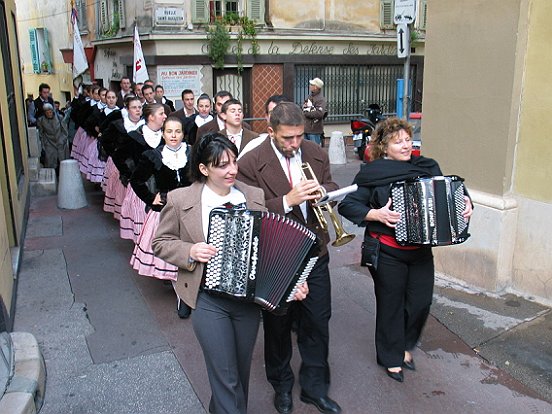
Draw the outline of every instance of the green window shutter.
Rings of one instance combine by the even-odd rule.
[[[426,30],[427,14],[427,0],[420,0],[419,14],[418,17],[418,28],[422,30]]]
[[[123,30],[126,26],[125,4],[125,0],[118,0],[118,7],[119,23],[119,27]]]
[[[265,19],[264,0],[247,0],[247,9],[246,11],[249,18],[257,23],[263,24]]]
[[[48,30],[46,28],[42,28],[43,32],[44,44],[42,45],[42,49],[41,51],[45,62],[46,62],[48,69],[48,73],[53,73],[53,67],[50,53],[49,40]]]
[[[394,0],[380,0],[380,28],[385,29],[394,29],[394,10],[395,4]]]
[[[108,11],[108,7],[107,0],[100,0],[99,5],[99,25],[98,23],[100,33],[103,34],[109,30]]]
[[[209,22],[210,17],[209,8],[209,0],[192,0],[192,23],[205,23]]]
[[[34,73],[41,73],[40,64],[37,37],[36,33],[36,29],[32,28],[29,29],[29,34],[31,54],[33,70]]]

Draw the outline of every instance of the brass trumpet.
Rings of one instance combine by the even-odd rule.
[[[325,216],[324,215],[324,210],[328,212],[333,226],[336,233],[336,240],[332,242],[332,246],[339,247],[351,241],[355,238],[355,234],[350,234],[346,233],[336,213],[333,209],[330,203],[328,203],[323,206],[314,206],[314,204],[319,199],[326,195],[326,190],[320,185],[319,196],[317,200],[311,200],[311,206],[322,229],[326,232],[328,232],[328,224]],[[308,162],[300,163],[297,158],[295,158],[298,165],[299,165],[301,173],[303,179],[308,180],[315,180],[319,185],[319,182]]]

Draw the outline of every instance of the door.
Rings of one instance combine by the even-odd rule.
[[[250,118],[251,102],[251,68],[244,68],[240,75],[236,69],[219,69],[221,70],[214,69],[213,76],[214,83],[213,87],[214,93],[223,90],[230,92],[234,98],[240,100],[242,103],[244,115],[245,119]]]

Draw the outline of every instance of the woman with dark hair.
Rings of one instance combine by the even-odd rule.
[[[158,226],[160,212],[166,203],[169,191],[190,185],[189,174],[191,147],[183,142],[184,134],[182,122],[179,117],[169,116],[164,122],[162,130],[165,144],[154,149],[148,150],[143,153],[131,178],[130,182],[135,193],[146,205],[148,210],[142,231],[133,252],[130,262],[131,266],[141,275],[171,281],[174,288],[177,278],[177,267],[160,259],[154,255],[151,246],[152,239]],[[191,309],[177,296],[177,310],[179,317],[185,318],[189,317]]]
[[[104,205],[103,207],[104,211],[113,213],[114,217],[119,221],[122,204],[126,195],[126,187],[128,180],[124,184],[121,180],[119,171],[114,161],[115,154],[121,148],[127,139],[127,134],[141,127],[144,123],[142,116],[142,105],[140,99],[132,95],[128,95],[125,99],[125,107],[120,111],[115,111],[110,113],[100,128],[101,134],[99,139],[103,149],[108,157],[104,173],[105,191]]]
[[[166,117],[164,110],[163,105],[156,103],[143,106],[143,117],[146,123],[135,130],[128,133],[125,140],[113,155],[113,160],[119,171],[121,180],[127,186],[133,173],[143,152],[150,149],[156,148],[163,143],[162,131],[162,127]],[[146,214],[146,206],[144,202],[140,200],[131,187],[127,187],[126,195],[121,208],[120,229],[120,238],[133,240],[136,243],[142,229]]]
[[[216,253],[216,248],[206,243],[210,211],[214,208],[229,203],[252,210],[265,210],[263,190],[236,181],[237,169],[237,147],[221,133],[205,134],[193,147],[191,168],[192,185],[182,189],[176,189],[168,194],[166,206],[162,209],[158,230],[152,244],[154,253],[163,259],[178,266],[179,272],[176,286],[177,294],[193,309],[191,317],[194,331],[202,348],[212,392],[209,408],[210,413],[247,413],[248,390],[251,361],[259,324],[260,310],[257,305],[210,294],[200,288],[204,266]],[[300,290],[295,299],[303,299],[307,292]]]
[[[352,182],[359,186],[358,191],[348,195],[339,205],[339,213],[359,226],[366,227],[364,238],[366,245],[380,245],[379,258],[370,269],[373,278],[376,301],[376,331],[375,335],[377,362],[385,368],[388,376],[397,381],[404,382],[403,369],[415,370],[412,352],[416,346],[428,316],[432,299],[434,280],[434,266],[431,246],[402,246],[398,244],[395,235],[395,228],[401,214],[391,209],[390,184],[399,181],[423,176],[427,177],[443,175],[436,160],[420,156],[412,156],[412,128],[405,119],[389,118],[377,124],[372,136],[371,157],[373,161],[362,165],[360,171]],[[464,219],[468,220],[472,213],[472,202],[466,194],[466,208],[463,212]]]

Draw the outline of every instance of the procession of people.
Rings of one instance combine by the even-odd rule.
[[[264,338],[264,363],[267,379],[274,389],[273,404],[276,411],[285,414],[294,411],[293,390],[297,374],[301,401],[325,413],[341,413],[341,407],[330,395],[329,320],[332,314],[329,236],[313,203],[324,194],[339,189],[331,175],[328,154],[322,147],[323,134],[322,121],[327,116],[326,103],[321,92],[325,82],[318,78],[309,81],[309,95],[302,107],[281,95],[270,96],[265,105],[268,128],[259,135],[245,122],[242,103],[226,91],[217,91],[212,101],[206,93],[196,97],[189,88],[182,92],[183,108],[175,112],[174,103],[164,96],[164,88],[150,81],[134,85],[126,77],[121,80],[121,91],[111,91],[96,85],[83,85],[70,106],[68,116],[76,128],[69,155],[79,162],[82,176],[101,187],[105,194],[103,209],[119,221],[121,237],[135,244],[129,263],[139,276],[155,278],[174,289],[176,314],[183,319],[191,318],[193,329],[202,349],[212,394],[209,406],[209,413],[247,413],[249,372],[258,329],[262,323]],[[402,215],[393,210],[389,185],[396,181],[443,175],[438,164],[429,158],[412,155],[412,131],[406,121],[390,117],[374,131],[373,162],[362,166],[355,180],[359,190],[348,195],[339,205],[339,212],[358,226],[366,226],[365,243],[377,244],[377,263],[370,268],[376,294],[376,361],[391,379],[404,382],[403,367],[415,372],[413,353],[429,313],[434,277],[433,259],[430,245],[399,245],[394,231]],[[220,296],[205,288],[205,266],[219,251],[208,242],[210,210],[230,204],[235,208],[274,213],[298,223],[317,237],[316,261],[304,283],[297,282],[290,304],[283,314],[264,309],[254,303]],[[51,134],[68,133],[60,117],[51,115],[55,112],[44,96],[37,120],[48,151],[48,165],[54,168],[70,145],[60,149],[52,145]],[[302,360],[299,372],[294,374],[291,364],[294,337]],[[466,190],[462,218],[467,222],[472,213],[472,204]]]

